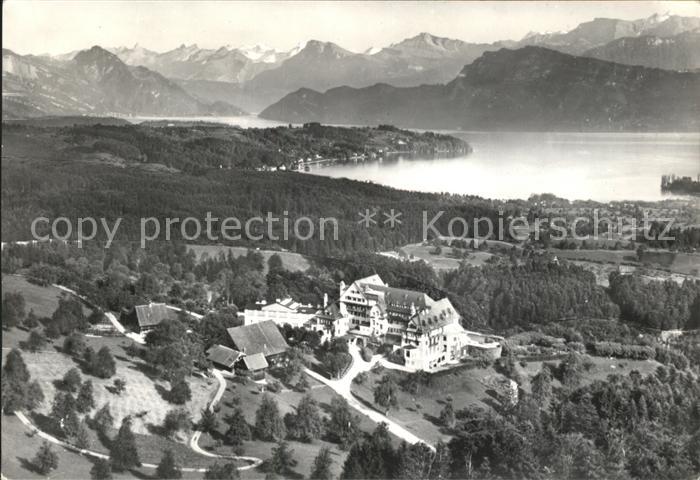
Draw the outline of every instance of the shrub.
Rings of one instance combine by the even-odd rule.
[[[62,380],[62,387],[66,390],[72,392],[76,392],[81,383],[81,377],[79,372],[76,368],[72,368],[65,374]]]
[[[236,479],[240,477],[236,464],[233,462],[229,463],[223,464],[216,463],[212,464],[205,472],[203,478],[206,480],[208,480]]]
[[[126,387],[126,381],[120,378],[118,378],[114,380],[113,385],[114,391],[116,395],[120,395],[125,391]]]
[[[58,466],[58,456],[52,449],[51,445],[46,441],[44,441],[32,462],[39,474],[46,476],[50,471],[56,469]]]
[[[191,391],[189,386],[187,382],[183,379],[178,379],[171,384],[171,388],[167,395],[167,400],[172,403],[180,405],[184,404],[191,399]]]
[[[23,326],[28,329],[32,329],[36,328],[39,324],[39,320],[33,310],[30,310],[23,322]]]
[[[255,433],[258,438],[265,441],[274,441],[283,439],[286,435],[286,431],[284,423],[279,413],[279,409],[275,399],[264,393],[259,407],[256,413]]]
[[[182,477],[182,472],[179,466],[176,462],[172,450],[168,449],[164,451],[163,456],[156,470],[156,477],[160,479],[170,480],[173,479],[178,479]]]
[[[301,374],[299,379],[295,387],[296,390],[300,392],[304,392],[310,387],[309,383],[305,374]]]
[[[282,386],[280,382],[276,380],[271,380],[273,381],[268,382],[267,388],[270,392],[274,393],[278,393],[282,390]]]
[[[86,344],[84,339],[81,335],[77,334],[73,334],[65,338],[62,349],[65,354],[73,356],[78,358],[82,357],[85,352],[86,348]]]
[[[95,460],[95,461],[93,466],[90,471],[91,478],[95,480],[110,480],[112,477],[112,473],[111,466],[109,460],[99,458]]]
[[[668,365],[672,365],[679,370],[683,370],[689,367],[690,363],[687,357],[681,352],[676,351],[661,347],[656,347],[656,360],[663,364]]]
[[[169,411],[164,418],[162,427],[166,436],[170,436],[179,431],[185,431],[190,429],[192,424],[192,419],[190,413],[186,410],[182,408],[178,408]]]
[[[113,426],[114,420],[110,410],[109,404],[104,404],[102,408],[96,412],[93,418],[91,423],[92,427],[104,434]]]
[[[81,385],[80,390],[78,396],[76,400],[76,407],[79,412],[84,413],[94,408],[95,404],[93,392],[93,386],[92,382],[88,380]]]
[[[100,378],[109,378],[116,373],[116,363],[108,347],[104,346],[96,354],[88,348],[85,352],[85,356],[89,358],[88,368],[92,374]]]
[[[365,383],[368,377],[368,373],[366,372],[360,372],[354,379],[353,381],[359,385],[361,385]]]
[[[228,428],[224,435],[224,440],[226,443],[235,447],[241,447],[243,442],[251,439],[251,433],[250,428],[240,408],[236,407],[231,414],[227,416],[225,420],[228,426]]]
[[[31,352],[36,352],[40,350],[46,346],[47,342],[47,338],[41,333],[35,330],[31,330],[30,334],[26,343],[26,348]]]

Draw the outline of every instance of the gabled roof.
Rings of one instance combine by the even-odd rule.
[[[281,307],[286,310],[290,312],[311,314],[315,313],[319,310],[312,305],[308,305],[302,304],[294,300],[290,297],[281,300],[277,300],[274,302],[269,304],[265,304],[261,306],[260,310],[264,311],[273,309]]]
[[[354,283],[361,284],[365,284],[378,285],[385,286],[386,285],[383,281],[378,274],[376,274],[356,280]]]
[[[263,353],[266,357],[284,352],[289,348],[287,343],[274,322],[269,320],[258,323],[226,329],[235,347],[240,351],[249,356],[259,353]]]
[[[258,353],[253,355],[243,357],[243,362],[246,368],[251,371],[254,371],[262,369],[267,368],[269,365],[265,357],[262,353]]]
[[[222,345],[213,345],[206,353],[208,359],[214,363],[225,366],[229,368],[233,367],[243,354],[240,352]]]
[[[378,289],[384,292],[384,300],[388,307],[397,306],[409,306],[413,303],[417,309],[421,309],[433,303],[433,300],[424,293],[405,289],[390,287],[379,287]]]
[[[329,305],[316,315],[319,317],[331,318],[329,319],[336,320],[344,317],[340,312],[338,304],[334,302]]]
[[[299,303],[295,301],[290,297],[287,298],[276,302],[276,303],[285,307],[291,310],[296,310],[300,305]]]
[[[176,319],[178,316],[178,312],[169,308],[163,303],[150,303],[152,304],[134,306],[138,323],[140,328],[151,327],[159,324],[165,319]]]
[[[448,298],[443,299],[435,302],[429,307],[418,313],[409,321],[409,326],[420,330],[429,331],[459,322],[459,315],[454,308]]]

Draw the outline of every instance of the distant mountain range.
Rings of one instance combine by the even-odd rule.
[[[71,56],[70,60],[60,60],[28,55],[22,56],[3,48],[3,118],[19,118],[46,115],[73,115],[77,114],[98,115],[147,115],[168,116],[191,115],[234,115],[242,113],[240,109],[221,102],[207,103],[200,101],[174,82],[143,66],[128,66],[115,55],[96,46]]]
[[[487,44],[473,44],[422,33],[414,37],[381,49],[371,49],[366,53],[354,53],[331,42],[312,40],[292,50],[280,52],[264,47],[200,49],[195,45],[185,46],[160,54],[139,47],[110,49],[127,64],[145,66],[171,79],[203,101],[223,101],[240,106],[248,111],[259,111],[291,92],[303,87],[322,90],[341,85],[361,87],[380,82],[388,82],[399,87],[448,81],[456,75],[464,65],[479,57],[484,51],[498,47]]]
[[[312,40],[285,52],[262,46],[201,48],[196,45],[186,45],[161,53],[138,46],[101,49],[101,55],[112,54],[103,63],[115,64],[115,69],[101,72],[106,77],[98,79],[85,73],[91,69],[77,69],[79,51],[53,56],[22,56],[3,50],[3,103],[18,115],[74,113],[105,114],[112,108],[117,113],[163,115],[187,115],[245,111],[258,112],[299,89],[321,92],[338,87],[371,87],[381,91],[385,86],[410,87],[451,83],[464,68],[486,53],[506,48],[515,50],[528,46],[539,46],[566,53],[612,61],[618,63],[683,71],[700,70],[700,18],[663,15],[654,16],[633,21],[599,18],[581,24],[569,32],[529,34],[519,41],[506,40],[488,44],[467,42],[422,33],[386,47],[375,47],[361,53],[351,52],[334,43]],[[128,88],[117,88],[116,78],[124,79]],[[122,97],[127,91],[136,93],[132,100]]]
[[[545,33],[547,34],[530,33],[521,40],[507,46],[515,48],[531,45],[541,46],[572,54],[579,55],[621,38],[647,36],[662,38],[672,37],[686,32],[700,29],[700,17],[686,17],[656,14],[646,18],[631,21],[607,18],[598,18],[581,24],[569,32]]]
[[[700,70],[700,29],[681,33],[672,37],[641,36],[637,37],[625,37],[618,39],[599,47],[587,51],[582,55],[628,65],[640,65],[678,71],[693,70]]]
[[[339,86],[364,87],[379,83],[387,83],[394,86],[414,86],[449,82],[467,65],[487,51],[494,51],[504,47],[514,49],[534,45],[577,55],[583,55],[630,64],[679,70],[690,70],[700,68],[696,52],[700,51],[700,41],[697,36],[682,35],[700,29],[700,18],[663,15],[654,15],[647,18],[631,21],[615,19],[599,18],[581,24],[567,33],[530,33],[519,41],[502,41],[489,44],[466,42],[423,33],[383,48],[375,47],[361,53],[351,52],[334,43],[313,40],[287,51],[278,51],[265,46],[239,47],[224,46],[214,49],[203,49],[195,45],[184,45],[163,53],[154,52],[137,45],[131,48],[123,47],[108,49],[128,65],[145,67],[171,79],[201,101],[208,103],[222,101],[252,112],[258,112],[291,92],[304,88],[322,91]],[[77,51],[56,58],[71,59]],[[640,38],[648,39],[643,41],[631,41]]]
[[[632,130],[664,130],[697,131],[700,126],[700,73],[682,73],[636,66],[627,66],[591,58],[575,56],[540,47],[525,47],[515,50],[503,49],[485,54],[466,67],[450,83],[400,88],[383,83],[363,88],[337,87],[322,93],[309,89],[299,89],[263,111],[260,117],[287,122],[316,122],[340,124],[390,124],[406,127],[434,129],[497,130],[592,130],[609,131]]]
[[[248,81],[261,72],[279,66],[284,60],[299,53],[301,46],[288,51],[279,52],[267,47],[259,46],[233,48],[229,46],[223,46],[217,49],[200,49],[196,44],[188,46],[183,45],[173,50],[163,53],[159,53],[143,48],[137,44],[133,48],[121,47],[109,50],[129,65],[142,65],[158,72],[165,76],[182,80],[203,80],[223,82],[240,83]]]

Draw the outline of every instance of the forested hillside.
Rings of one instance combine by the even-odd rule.
[[[75,125],[52,129],[45,119],[7,123],[3,125],[4,135],[13,147],[17,136],[24,142],[51,141],[59,159],[72,160],[83,158],[93,159],[98,156],[111,156],[113,161],[129,163],[156,164],[188,173],[201,174],[209,168],[225,168],[254,169],[283,167],[294,168],[300,159],[330,159],[342,161],[357,155],[382,156],[389,152],[400,151],[404,153],[454,155],[469,153],[471,147],[462,140],[448,135],[400,130],[388,125],[381,125],[375,128],[342,128],[311,123],[300,127],[252,128],[246,129],[215,123],[194,122],[178,123],[163,121],[148,122],[138,125],[117,125],[108,118],[86,124],[78,120]],[[40,138],[28,139],[25,134]]]
[[[275,245],[302,253],[317,254],[385,249],[422,240],[423,211],[428,212],[430,219],[437,211],[446,211],[435,227],[445,232],[448,219],[459,217],[471,222],[474,217],[497,218],[499,208],[514,215],[518,206],[471,197],[399,191],[373,184],[287,172],[260,172],[246,167],[274,162],[280,154],[274,146],[289,143],[289,148],[301,148],[310,151],[343,143],[355,149],[364,142],[378,142],[377,137],[387,135],[387,129],[375,135],[364,129],[303,129],[242,130],[225,128],[223,133],[202,135],[198,128],[94,127],[78,126],[60,130],[14,127],[3,132],[2,193],[2,241],[31,239],[30,224],[39,215],[52,219],[63,216],[73,219],[80,217],[105,218],[111,224],[123,217],[117,240],[140,240],[140,218],[158,217],[163,225],[166,217],[194,217],[203,222],[207,211],[216,218],[235,217],[242,223],[255,216],[265,217],[268,212],[279,218],[288,217],[290,230],[296,218],[307,216],[319,228],[321,217],[337,219],[338,238],[334,240],[332,227],[328,224],[323,241],[318,231],[310,240],[298,240],[292,233],[285,240],[282,221],[275,223],[273,235],[281,239],[274,242],[265,227],[257,230],[264,237],[254,246]],[[402,223],[390,228],[381,222],[392,208],[402,211]],[[358,224],[359,212],[374,211],[377,222],[368,227]],[[173,240],[182,237],[177,224],[171,231]],[[416,134],[416,143],[432,137],[427,134]],[[220,237],[220,224],[214,223],[213,234]],[[216,243],[203,234],[199,243]],[[452,142],[451,137],[436,137],[438,142]],[[216,168],[223,162],[229,162],[232,168]]]
[[[610,297],[620,306],[621,316],[624,320],[635,323],[641,326],[662,330],[677,329],[700,329],[700,288],[697,282],[687,281],[680,286],[674,282],[645,282],[639,277],[612,273],[610,279]]]
[[[603,289],[596,285],[594,274],[574,265],[561,265],[551,262],[546,258],[532,258],[519,267],[502,264],[477,267],[465,265],[458,269],[447,273],[445,277],[445,289],[453,294],[458,309],[463,313],[466,324],[474,328],[488,327],[499,331],[515,327],[526,328],[539,324],[557,322],[570,317],[583,318],[589,317],[602,318],[616,318],[620,311],[610,300]]]

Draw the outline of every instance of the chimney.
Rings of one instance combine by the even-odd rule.
[[[323,303],[323,307],[326,308],[328,305],[328,294],[326,293],[324,293]]]

